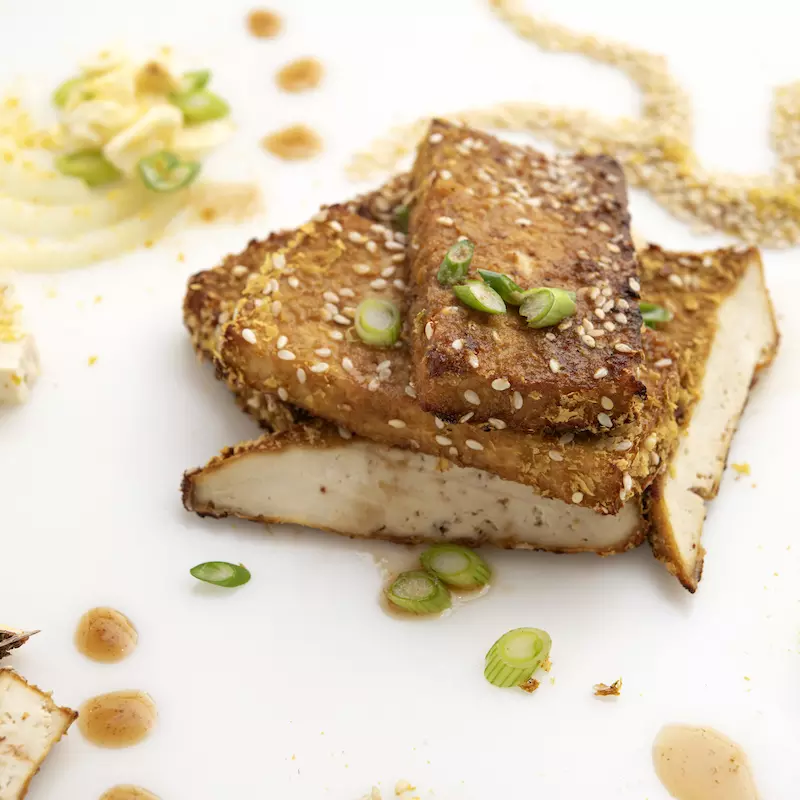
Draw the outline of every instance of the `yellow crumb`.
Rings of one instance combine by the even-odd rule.
[[[183,262],[185,261],[185,257],[184,253],[180,252],[177,255],[177,259],[179,262]]]
[[[96,295],[94,298],[94,302],[95,304],[99,304],[103,299],[102,295]]]
[[[737,481],[740,476],[749,476],[751,473],[750,465],[746,461],[741,463],[732,463],[731,467],[737,474]]]
[[[98,358],[96,355],[93,355],[88,358],[88,366],[92,366],[97,362]]]

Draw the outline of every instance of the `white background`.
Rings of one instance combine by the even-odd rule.
[[[440,622],[404,623],[386,617],[377,604],[381,574],[360,544],[322,534],[195,518],[182,510],[178,490],[181,474],[229,444],[257,434],[209,371],[196,363],[180,320],[185,278],[275,227],[302,222],[321,202],[340,200],[355,191],[342,177],[347,156],[393,124],[427,114],[521,98],[597,108],[608,114],[635,112],[637,95],[621,76],[575,57],[543,54],[510,33],[481,2],[274,0],[286,20],[286,32],[274,42],[249,39],[242,24],[249,3],[176,0],[21,2],[0,4],[0,83],[27,75],[30,91],[48,89],[72,73],[76,61],[107,44],[174,45],[190,67],[211,66],[216,89],[231,101],[240,127],[236,141],[214,160],[215,177],[258,179],[266,195],[266,215],[238,228],[183,229],[152,249],[82,271],[19,280],[44,361],[44,374],[28,407],[0,412],[0,621],[44,631],[12,660],[23,674],[74,707],[93,694],[125,687],[150,691],[160,710],[159,727],[144,745],[121,752],[93,748],[75,730],[57,749],[29,793],[32,800],[94,799],[116,782],[140,783],[166,800],[257,798],[354,800],[379,781],[388,795],[398,778],[408,778],[426,796],[452,800],[514,798],[666,800],[651,767],[650,744],[662,723],[677,722],[714,725],[746,747],[765,800],[798,797],[800,722],[800,544],[796,543],[798,359],[800,284],[796,252],[764,254],[784,338],[780,358],[751,398],[731,459],[750,462],[753,476],[736,481],[729,470],[706,525],[707,562],[700,591],[692,598],[653,560],[647,548],[613,559],[489,552],[499,580],[488,596]],[[800,77],[796,3],[675,0],[667,3],[530,0],[529,6],[563,22],[664,53],[695,99],[698,152],[709,166],[741,172],[768,169],[767,129],[772,86]],[[494,689],[482,679],[483,654],[500,633],[522,624],[546,628],[553,637],[553,676],[534,696]],[[126,612],[141,631],[139,651],[120,666],[93,665],[75,651],[71,637],[80,614],[103,603]],[[326,138],[326,155],[307,164],[279,164],[257,148],[260,136],[297,120],[310,123]],[[635,226],[658,244],[689,248],[721,243],[722,238],[699,239],[638,194],[632,201]],[[323,88],[307,95],[283,96],[273,87],[275,69],[303,54],[318,57],[328,70]],[[187,568],[211,558],[245,562],[253,572],[252,583],[234,592],[197,585]],[[623,697],[608,702],[592,697],[592,683],[624,677]]]

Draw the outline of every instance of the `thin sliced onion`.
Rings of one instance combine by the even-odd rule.
[[[154,241],[160,237],[173,217],[184,207],[187,201],[187,192],[179,192],[155,199],[136,215],[110,226],[67,239],[24,239],[17,237],[0,237],[0,263],[12,269],[27,271],[56,271],[82,266],[95,261],[115,257],[147,242]]]
[[[79,204],[39,204],[4,196],[3,188],[0,184],[0,231],[27,236],[69,237],[115,224],[143,209],[152,196],[142,185],[135,182],[117,188],[97,193],[87,202]]]
[[[221,119],[205,123],[182,128],[175,133],[170,149],[184,159],[199,159],[206,155],[229,139],[235,129],[233,123],[228,119]]]

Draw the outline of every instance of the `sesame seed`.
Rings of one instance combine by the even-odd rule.
[[[341,325],[349,325],[352,321],[340,313],[333,316],[333,321]]]
[[[591,335],[586,334],[581,337],[584,344],[593,349],[596,345],[596,341]]]
[[[295,360],[296,357],[294,353],[290,351],[285,349],[280,349],[277,354],[279,359],[288,361]]]
[[[606,246],[609,251],[613,253],[618,254],[622,251],[621,250],[616,244],[609,242],[605,244],[607,245]]]
[[[458,456],[458,452],[457,448],[453,446],[449,448],[448,452],[451,456],[455,457]]]
[[[370,265],[362,263],[353,265],[353,270],[356,274],[360,275],[364,275],[368,274],[371,270]]]
[[[544,337],[549,341],[554,341],[557,339],[556,338],[555,334],[551,332],[547,332]]]
[[[367,251],[373,254],[377,252],[378,247],[375,241],[370,240],[366,242],[365,247]]]
[[[299,280],[298,278],[294,276],[290,276],[287,281],[289,285],[291,288],[296,289],[299,287]]]
[[[555,450],[550,450],[548,454],[550,459],[557,462],[563,462],[563,455],[559,452]]]
[[[614,315],[614,320],[621,325],[625,325],[628,321],[627,316],[621,312]]]
[[[659,454],[653,450],[650,454],[650,461],[655,467],[659,464],[661,459]]]
[[[349,357],[344,357],[341,362],[344,370],[349,373],[354,369],[354,365],[352,361]]]
[[[468,362],[472,368],[477,369],[479,366],[479,362],[478,358],[475,353],[470,352],[468,356]]]
[[[282,303],[279,299],[272,302],[270,309],[272,314],[272,315],[277,317],[281,313],[282,307]]]
[[[631,290],[637,293],[640,292],[641,287],[638,281],[634,277],[630,277],[628,281],[629,286]]]
[[[683,287],[684,283],[683,279],[677,274],[673,273],[669,275],[668,279],[670,283],[679,288]]]
[[[390,426],[398,429],[405,428],[407,424],[403,420],[397,419],[391,419],[387,422]]]
[[[629,473],[623,473],[623,487],[626,492],[630,492],[632,488],[633,482],[631,477]]]
[[[441,225],[447,227],[454,227],[454,221],[451,217],[447,216],[441,216],[437,218],[437,222]]]
[[[362,243],[367,239],[364,235],[356,231],[351,231],[347,233],[347,237],[351,242],[356,243]]]
[[[338,432],[341,438],[347,440],[351,439],[353,434],[350,431],[340,426],[338,428]]]
[[[463,341],[460,339],[455,339],[451,344],[452,349],[459,351],[463,348]]]
[[[304,384],[306,381],[306,372],[301,368],[296,369],[296,375],[297,379],[300,384]]]
[[[564,445],[570,443],[574,440],[574,433],[568,432],[564,434],[559,438],[559,444]]]
[[[277,338],[276,345],[277,349],[284,349],[288,343],[288,336],[282,335]]]
[[[531,220],[523,217],[515,219],[515,223],[521,227],[526,227],[532,224]]]
[[[624,343],[615,343],[614,348],[617,352],[626,353],[630,353],[634,352],[633,348]]]
[[[491,385],[494,390],[499,391],[504,391],[510,388],[510,383],[507,379],[503,378],[498,378],[493,380]]]
[[[328,364],[324,362],[317,362],[310,367],[310,371],[317,374],[326,372],[329,368]]]
[[[344,335],[341,331],[335,330],[328,331],[328,336],[332,339],[336,341],[343,341]]]
[[[381,270],[381,277],[385,278],[389,278],[393,275],[396,270],[396,266],[389,266]]]
[[[606,396],[602,396],[601,399],[601,404],[604,409],[608,410],[612,410],[614,406],[613,400]]]
[[[514,408],[517,410],[521,409],[523,405],[523,399],[521,394],[517,391],[515,391],[512,396],[513,404]]]
[[[393,284],[395,288],[402,291],[406,289],[406,285],[404,281],[403,280],[398,278],[393,281]]]
[[[433,144],[437,144],[442,141],[443,137],[441,133],[436,132],[429,136],[428,141]]]
[[[328,222],[329,228],[330,227],[335,231],[339,233],[343,232],[343,228],[341,224],[335,220],[331,220],[333,221]]]
[[[613,322],[609,321],[607,321],[603,323],[603,327],[606,331],[611,332],[612,332],[616,331],[616,327]]]
[[[417,396],[416,389],[415,391],[414,387],[409,384],[405,386],[404,390],[406,395],[410,396],[408,397],[416,398]]]
[[[459,423],[463,424],[467,422],[474,416],[474,412],[470,411],[465,414],[459,419]]]
[[[256,336],[254,332],[248,328],[244,328],[241,333],[242,338],[247,342],[251,344],[256,344]]]
[[[375,289],[381,290],[387,286],[387,281],[382,278],[378,278],[371,281],[370,286]]]
[[[553,373],[557,373],[560,371],[561,367],[560,363],[556,359],[552,358],[549,361],[549,365],[550,369]]]
[[[445,422],[439,418],[438,417],[434,417],[435,424],[438,429],[443,430],[446,426]]]
[[[434,329],[433,325],[430,321],[426,323],[425,330],[425,334],[427,339],[429,340],[433,337]]]
[[[404,262],[406,257],[404,253],[397,253],[391,256],[391,261],[394,263],[399,263]]]
[[[477,451],[481,451],[484,449],[483,445],[479,442],[475,440],[471,439],[467,439],[465,442],[466,446],[471,449]]]
[[[391,359],[386,359],[378,364],[376,368],[377,371],[382,371],[390,368],[392,364]]]
[[[335,293],[331,291],[325,291],[323,294],[323,299],[327,302],[335,304],[339,304],[339,296]]]
[[[272,263],[275,268],[279,270],[283,270],[286,265],[286,258],[284,254],[280,253],[275,253],[272,258]]]
[[[572,501],[574,504],[578,504],[582,502],[584,496],[582,492],[577,491],[572,494]]]
[[[368,383],[367,387],[368,391],[374,392],[380,387],[380,381],[376,378],[374,378]]]
[[[405,246],[398,242],[394,241],[390,241],[386,240],[384,244],[385,249],[392,251],[405,251]]]
[[[473,405],[480,405],[480,399],[476,392],[472,390],[466,390],[463,394],[465,401]]]
[[[606,428],[611,428],[613,424],[611,419],[608,414],[604,413],[597,414],[597,419],[600,425]]]
[[[633,443],[629,440],[624,440],[619,442],[614,446],[614,450],[622,452],[631,449]]]
[[[314,351],[317,356],[324,357],[329,357],[332,353],[331,348],[323,347],[324,348],[319,348]]]
[[[343,297],[353,298],[356,295],[352,289],[346,287],[342,287],[344,288],[339,289],[339,294]]]
[[[448,446],[452,445],[452,440],[444,435],[436,435],[435,440],[439,445],[444,446]]]
[[[655,362],[654,367],[660,369],[669,366],[673,363],[672,359],[668,358],[663,358]]]
[[[249,271],[247,267],[243,265],[237,265],[232,269],[232,274],[237,277],[241,277],[249,273]]]
[[[488,421],[491,426],[499,430],[505,429],[507,426],[506,422],[500,419],[496,418],[489,418]]]
[[[452,174],[449,170],[443,169],[444,170],[440,170],[439,175],[441,179],[445,180],[449,180],[452,178]]]
[[[286,389],[282,387],[278,387],[278,395],[281,400],[281,401],[286,402],[288,399],[288,393]]]

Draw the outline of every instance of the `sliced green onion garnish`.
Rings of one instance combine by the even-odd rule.
[[[449,248],[441,264],[437,274],[438,281],[443,285],[452,285],[460,283],[467,275],[474,251],[474,245],[469,239],[462,239]]]
[[[191,92],[174,94],[170,97],[171,102],[181,110],[186,124],[197,124],[222,118],[228,115],[230,110],[229,105],[219,96],[206,89],[199,89]]]
[[[203,69],[186,72],[182,75],[179,88],[176,94],[181,95],[204,89],[210,81],[211,73],[210,69]]]
[[[90,187],[95,187],[110,183],[119,179],[122,175],[117,168],[107,160],[99,150],[86,150],[60,156],[55,160],[55,168],[64,175],[81,179]]]
[[[390,602],[402,609],[417,614],[428,614],[440,612],[452,606],[449,592],[442,582],[435,576],[422,570],[416,570],[402,573],[394,580],[387,590],[387,597]]]
[[[551,649],[551,638],[546,632],[535,628],[518,628],[503,635],[492,647],[486,655],[485,677],[493,685],[504,688],[518,686],[529,679],[548,657]]]
[[[648,302],[640,302],[639,307],[643,321],[648,327],[655,328],[657,323],[665,323],[673,320],[673,315],[670,310],[662,306]]]
[[[485,282],[500,295],[505,302],[512,305],[520,305],[524,297],[524,292],[520,286],[505,274],[479,269],[478,273]]]
[[[366,344],[379,347],[387,347],[392,345],[398,340],[401,329],[401,318],[399,310],[395,304],[387,300],[376,298],[367,298],[360,303],[356,309],[355,318],[355,330],[361,340]]]
[[[397,229],[404,233],[408,233],[409,223],[409,217],[410,211],[408,205],[398,205],[394,210],[394,224]]]
[[[187,187],[197,176],[200,169],[200,162],[182,161],[174,154],[168,151],[162,151],[153,155],[141,159],[138,164],[139,173],[145,186],[152,191],[162,193],[172,192]]]
[[[520,306],[520,314],[527,319],[529,327],[536,328],[552,327],[576,312],[575,293],[557,288],[540,288],[526,291],[524,298]]]
[[[242,564],[238,565],[227,562],[212,561],[202,563],[190,569],[190,573],[199,580],[219,586],[231,588],[246,584],[251,579],[251,573]]]
[[[479,280],[470,280],[463,284],[453,286],[453,291],[461,302],[473,309],[492,314],[501,314],[506,312],[506,306],[501,296],[491,287]]]
[[[434,574],[443,582],[449,586],[464,588],[476,588],[486,585],[491,577],[491,570],[487,563],[471,549],[453,544],[433,545],[421,554],[421,562],[423,567]]]
[[[79,86],[84,83],[84,78],[80,77],[74,77],[65,81],[56,88],[52,95],[52,100],[55,106],[62,109],[66,104],[72,92]]]

